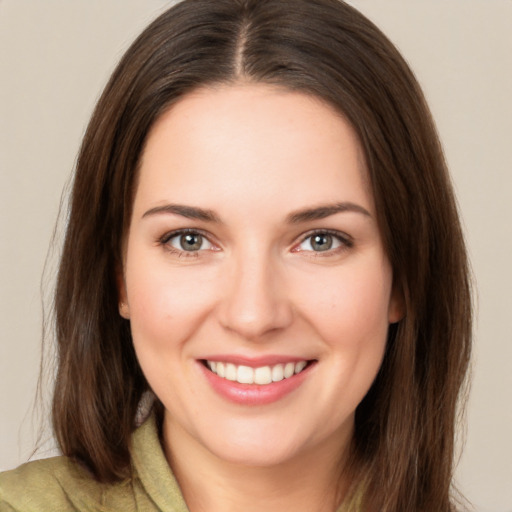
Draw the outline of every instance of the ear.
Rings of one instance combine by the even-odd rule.
[[[126,319],[130,319],[130,317],[129,306],[127,302],[120,301],[119,304],[119,310],[120,316]]]
[[[397,323],[405,317],[405,302],[403,290],[401,286],[395,281],[391,293],[388,311],[388,321],[390,324]]]
[[[123,318],[128,319],[130,318],[130,313],[126,289],[126,284],[123,271],[118,271],[116,281],[117,279],[118,299],[118,303],[119,313]]]

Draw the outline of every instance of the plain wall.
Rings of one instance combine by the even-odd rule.
[[[355,0],[351,3],[376,22],[401,50],[424,87],[442,138],[458,196],[478,291],[472,391],[469,403],[466,444],[456,475],[462,490],[480,512],[512,512],[512,226],[512,0]],[[0,470],[9,469],[25,461],[32,450],[38,421],[31,412],[39,368],[41,329],[41,277],[60,203],[62,189],[68,181],[88,118],[99,93],[125,48],[148,22],[171,3],[160,0],[0,0],[0,315],[2,330],[0,349]],[[43,295],[48,296],[52,287],[54,252],[42,287]]]

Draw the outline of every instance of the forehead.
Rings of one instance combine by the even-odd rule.
[[[305,94],[260,84],[243,84],[201,89],[184,97],[160,117],[150,131],[142,157],[136,202],[174,201],[232,203],[250,201],[265,205],[273,198],[292,209],[305,203],[345,201],[363,202],[370,210],[372,201],[368,190],[364,160],[360,144],[352,127],[338,112],[321,100]]]

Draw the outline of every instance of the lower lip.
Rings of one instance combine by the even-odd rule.
[[[301,372],[283,380],[265,385],[249,384],[243,384],[220,377],[208,369],[199,361],[202,372],[214,390],[222,397],[236,404],[249,405],[253,406],[270,404],[281,399],[299,387],[307,377],[314,364],[310,364]]]

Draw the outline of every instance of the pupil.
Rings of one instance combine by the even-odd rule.
[[[182,248],[187,251],[192,251],[200,249],[202,244],[202,236],[195,234],[186,234],[182,235],[180,240]]]
[[[332,236],[327,234],[323,234],[321,235],[316,235],[313,237],[312,244],[313,249],[317,251],[324,251],[329,250],[332,246]]]

